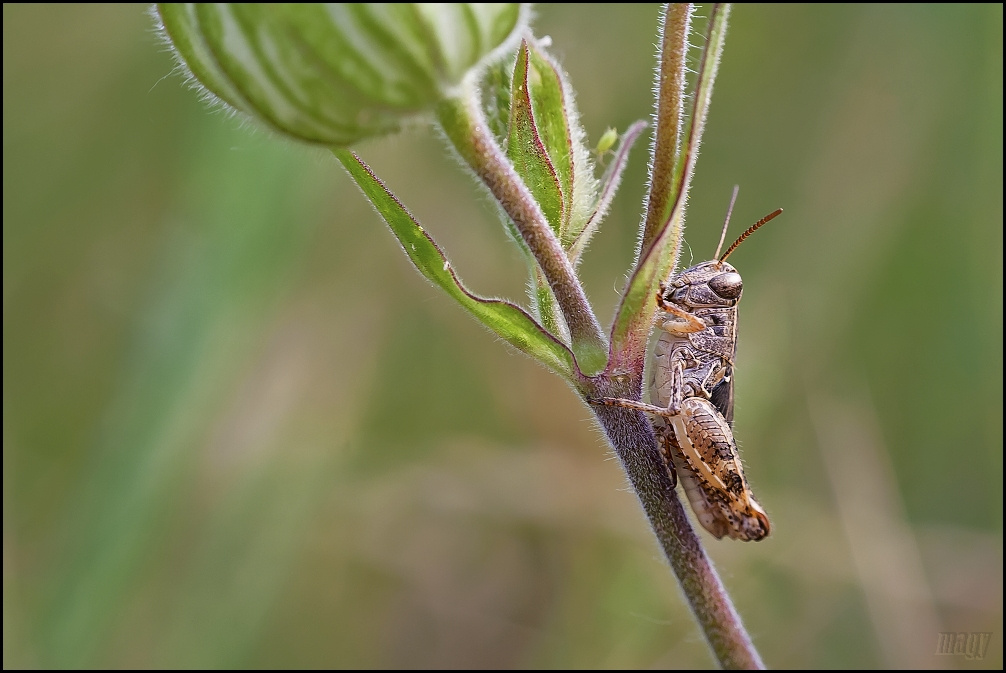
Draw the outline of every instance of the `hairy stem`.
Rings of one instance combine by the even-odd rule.
[[[569,329],[571,345],[582,373],[574,384],[586,401],[600,397],[640,399],[646,336],[652,323],[652,285],[673,268],[681,240],[684,207],[722,42],[727,9],[714,6],[708,46],[698,76],[695,109],[683,134],[682,110],[687,41],[692,8],[672,5],[665,10],[656,130],[649,201],[640,241],[639,265],[651,257],[647,270],[655,282],[647,282],[639,313],[634,320],[635,338],[614,340],[610,362],[604,338],[571,263],[533,196],[491,134],[471,81],[438,108],[439,121],[448,139],[509,215],[536,260]],[[692,526],[670,480],[648,419],[639,412],[614,407],[592,406],[641,503],[659,543],[719,664],[725,668],[755,669],[764,667],[723,585]]]
[[[682,241],[685,205],[725,34],[729,5],[712,6],[706,42],[697,76],[694,107],[686,125],[683,115],[687,48],[693,7],[672,4],[665,7],[661,25],[655,127],[651,158],[649,191],[634,272],[626,290],[612,330],[612,351],[606,376],[596,379],[586,397],[618,397],[639,400],[646,346],[656,308],[653,297],[660,280],[666,279],[676,264]],[[670,481],[649,421],[641,413],[617,407],[594,407],[595,412],[623,466],[689,604],[719,664],[724,668],[757,669],[764,667],[722,583],[690,523]]]
[[[458,97],[447,99],[438,109],[439,119],[447,137],[462,158],[488,188],[513,221],[534,257],[555,297],[570,332],[571,346],[581,371],[590,374],[603,370],[608,356],[605,337],[575,273],[574,267],[548,223],[540,207],[493,137],[478,101],[473,85],[463,86]]]
[[[666,113],[676,117],[682,125],[676,136],[682,140],[675,151],[670,141],[654,144],[653,153],[674,152],[674,157],[651,157],[652,174],[648,204],[664,203],[669,210],[665,219],[661,221],[648,247],[641,247],[634,269],[623,295],[611,333],[612,354],[609,363],[609,370],[633,367],[645,357],[645,350],[657,307],[654,299],[661,281],[667,279],[675,267],[682,245],[687,199],[726,31],[729,8],[728,4],[716,4],[711,7],[705,42],[697,72],[691,116],[683,121],[674,102],[678,94],[664,96],[665,87],[674,90],[678,78],[665,71],[662,64],[659,73],[656,130],[666,127],[662,118]],[[669,35],[678,33],[677,25],[690,16],[671,5],[664,21],[664,50],[669,49]],[[661,60],[672,58],[682,70],[685,66],[684,61],[678,62],[673,52],[661,51]],[[641,246],[648,236],[650,206],[639,241]],[[658,185],[668,185],[670,190],[666,198],[656,193]],[[671,166],[670,174],[664,173]]]
[[[672,485],[648,420],[639,412],[615,407],[595,406],[594,410],[642,505],[651,526],[678,581],[689,605],[721,667],[728,669],[760,669],[764,666],[745,629],[711,561],[706,554]],[[635,389],[637,399],[639,385],[616,385],[600,385],[598,391],[607,396],[621,396]]]
[[[654,245],[659,245],[661,238],[669,237],[670,250],[665,253],[667,271],[673,269],[680,255],[681,243],[683,238],[684,216],[687,200],[704,131],[713,89],[724,44],[726,29],[731,7],[729,3],[718,3],[711,6],[706,36],[706,42],[697,74],[694,98],[694,109],[684,129],[685,139],[677,158],[673,173],[672,188],[676,194],[672,208],[661,230],[657,233]]]
[[[693,7],[690,3],[673,3],[668,5],[660,23],[660,45],[658,55],[657,91],[654,135],[649,174],[649,185],[646,214],[637,252],[637,258],[650,248],[670,214],[677,196],[673,178],[676,158],[679,154],[686,81],[686,60]]]

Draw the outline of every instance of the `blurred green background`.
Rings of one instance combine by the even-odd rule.
[[[557,378],[499,343],[415,272],[370,206],[328,155],[271,137],[207,108],[183,86],[141,6],[3,6],[3,667],[439,667],[705,667],[711,659],[622,474],[585,408]],[[774,667],[1002,667],[1002,587],[1002,6],[739,6],[735,7],[692,197],[687,236],[695,263],[712,254],[732,185],[741,184],[734,233],[780,205],[787,211],[730,259],[744,276],[736,424],[750,479],[773,522],[773,536],[756,545],[706,539],[765,662]],[[466,283],[483,293],[522,298],[525,272],[482,192],[462,173],[429,128],[362,145],[360,152],[443,245]],[[535,25],[568,69],[589,137],[650,115],[656,5],[538,6]],[[631,260],[645,177],[645,143],[640,143],[614,209],[584,259],[584,279],[599,316],[609,319]],[[993,633],[985,660],[934,656],[941,631]]]

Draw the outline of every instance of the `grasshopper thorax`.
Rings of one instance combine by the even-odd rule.
[[[716,260],[711,260],[691,267],[674,276],[665,288],[663,299],[686,310],[698,308],[729,308],[737,305],[742,294],[743,284],[740,274],[730,264]]]

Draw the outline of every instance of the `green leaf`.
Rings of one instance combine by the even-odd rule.
[[[564,218],[561,228],[560,239],[564,249],[568,250],[585,226],[594,208],[597,197],[597,181],[594,176],[594,163],[585,142],[586,136],[579,121],[572,88],[564,71],[538,43],[530,47],[530,72],[535,76],[530,79],[532,101],[539,132],[556,172],[564,200]]]
[[[529,61],[526,73],[526,82],[530,95],[536,128],[556,174],[564,205],[563,219],[560,225],[561,239],[565,243],[565,236],[569,223],[569,205],[572,199],[573,187],[573,161],[570,130],[568,124],[562,83],[559,71],[535,45],[529,45],[528,50]]]
[[[562,69],[538,43],[525,40],[519,52],[514,72],[510,106],[511,114],[508,155],[541,205],[550,225],[559,238],[564,249],[568,250],[586,226],[597,200],[597,187],[591,155],[584,142],[585,134],[581,128],[571,88]]]
[[[212,97],[301,141],[342,147],[360,139],[393,131],[409,120],[429,114],[439,101],[469,72],[513,46],[527,19],[520,4],[467,5],[303,3],[277,4],[166,4],[157,5],[162,31],[175,50],[179,61]]]
[[[529,46],[525,39],[518,52],[511,91],[510,116],[507,150],[507,155],[542,210],[551,229],[560,239],[566,216],[566,197],[561,180],[562,175],[553,162],[542,134],[543,127],[554,134],[557,116],[561,118],[561,96],[558,114],[552,109],[553,101],[545,94],[545,103],[538,105],[539,110],[544,110],[543,118],[548,120],[545,124],[538,118],[532,100],[533,93],[541,94],[550,87],[542,82],[542,76],[533,66]],[[549,142],[554,146],[556,142],[553,136]],[[567,164],[569,152],[565,150]]]
[[[333,152],[387,223],[410,259],[423,276],[442,289],[485,326],[519,350],[531,356],[570,382],[575,381],[579,372],[572,352],[519,307],[503,300],[483,298],[473,294],[463,286],[444,254],[429,235],[362,160],[348,150],[337,149]]]

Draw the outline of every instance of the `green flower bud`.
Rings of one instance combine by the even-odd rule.
[[[605,154],[614,146],[618,139],[619,135],[616,129],[608,127],[602,135],[597,144],[595,150],[595,152],[599,157]]]
[[[181,64],[209,97],[300,140],[330,146],[344,146],[366,137],[396,131],[404,122],[425,115],[471,70],[491,60],[497,54],[514,51],[528,15],[521,4],[168,4],[156,6],[162,31]]]

